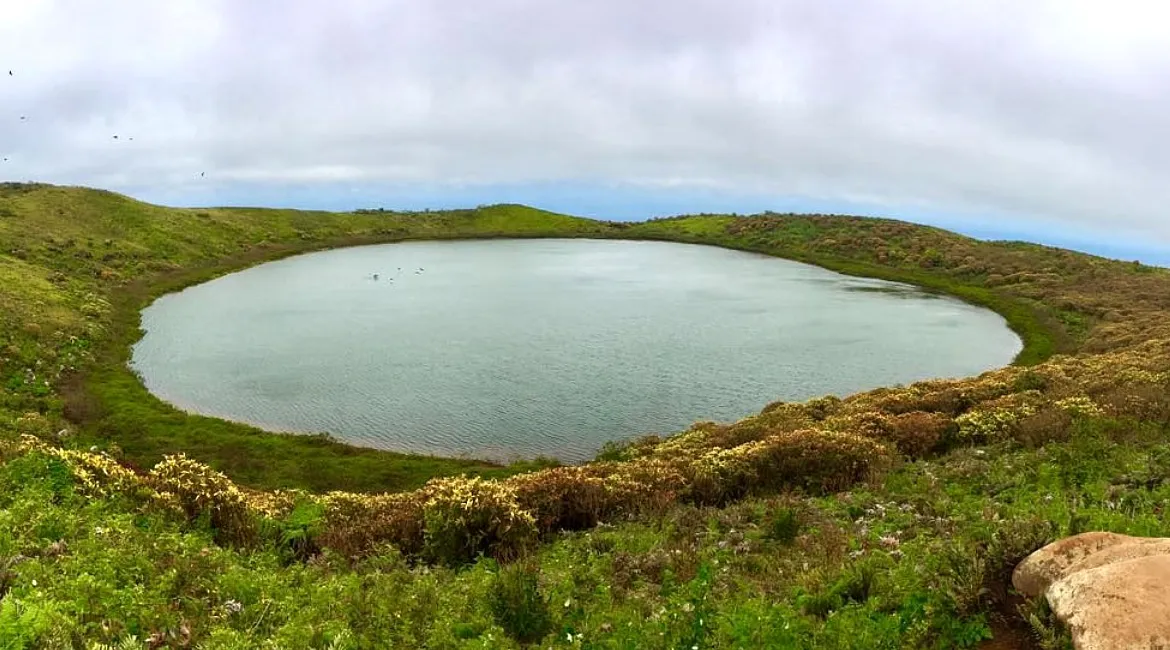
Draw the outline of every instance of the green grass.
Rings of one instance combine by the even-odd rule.
[[[1163,384],[1170,371],[1168,272],[1029,244],[985,242],[898,221],[817,215],[695,216],[633,224],[597,222],[510,205],[458,211],[329,213],[237,208],[171,209],[96,190],[35,185],[0,185],[0,648],[190,647],[209,648],[514,648],[535,640],[534,647],[647,648],[969,648],[994,635],[1067,648],[1067,637],[1040,603],[1023,601],[1008,588],[1011,568],[1027,553],[1060,536],[1093,529],[1170,537],[1170,410]],[[901,414],[942,417],[949,428],[926,459],[907,459],[845,493],[748,490],[716,508],[675,502],[579,532],[550,530],[514,564],[481,557],[458,569],[426,565],[390,546],[353,558],[319,546],[322,510],[306,500],[281,517],[257,516],[254,540],[228,544],[212,513],[181,515],[152,501],[86,495],[68,466],[44,452],[18,453],[9,441],[25,433],[68,447],[102,446],[129,464],[145,469],[165,454],[183,451],[250,487],[370,491],[412,489],[432,477],[459,474],[501,477],[540,463],[507,466],[353,448],[321,437],[282,435],[177,411],[151,396],[125,365],[143,306],[166,292],[278,257],[327,247],[432,238],[548,236],[647,239],[709,244],[785,257],[851,274],[907,282],[994,308],[1026,342],[1016,364],[1038,366],[1013,376],[1007,398],[1079,399],[1101,408],[1071,415],[1050,403],[985,441],[963,437],[959,417],[1002,396],[972,397],[997,385],[995,378],[953,386],[878,390],[856,402],[878,410],[849,421],[883,427]],[[788,423],[782,406],[723,432],[742,444]],[[607,451],[615,459],[655,445],[644,442]],[[819,399],[811,410],[829,413],[837,402]]]
[[[355,562],[327,553],[308,563],[290,562],[275,543],[248,551],[220,548],[199,524],[185,525],[159,515],[142,515],[120,501],[79,497],[68,473],[42,455],[24,456],[0,468],[0,647],[69,647],[70,637],[107,641],[188,638],[200,648],[287,648],[520,648],[514,638],[538,641],[540,647],[641,648],[964,648],[1006,631],[1004,618],[1043,609],[1011,595],[1005,588],[1015,562],[1050,539],[1088,529],[1105,529],[1139,535],[1169,535],[1170,457],[1163,431],[1107,419],[1083,419],[1069,440],[1032,449],[1003,445],[961,450],[937,460],[906,464],[878,483],[836,497],[789,495],[749,499],[725,508],[674,507],[652,519],[615,523],[602,529],[559,535],[521,562],[504,568],[487,558],[459,570],[410,564],[392,550]],[[797,512],[801,528],[775,522]]]

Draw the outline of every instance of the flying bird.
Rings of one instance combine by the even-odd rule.
[[[205,172],[201,172],[200,176],[204,178]]]
[[[9,69],[8,74],[9,76],[13,76],[13,72],[10,70]]]
[[[113,135],[112,138],[116,140],[120,138],[119,137],[118,135]]]

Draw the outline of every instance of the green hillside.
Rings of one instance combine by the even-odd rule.
[[[1044,607],[1011,594],[1008,579],[1017,560],[1056,537],[1091,529],[1170,536],[1170,272],[1021,242],[984,242],[900,221],[825,215],[688,216],[631,224],[592,221],[511,205],[452,211],[335,213],[235,208],[172,209],[97,190],[9,184],[0,189],[0,648],[119,647],[279,648],[484,647],[697,648],[828,648],[975,647],[994,635],[1002,647],[1061,647],[1067,641]],[[1013,366],[958,381],[930,381],[796,404],[778,402],[737,423],[698,423],[676,436],[615,442],[589,464],[567,468],[536,461],[509,466],[357,449],[320,437],[281,435],[176,411],[150,396],[125,365],[142,306],[168,291],[265,260],[324,247],[425,238],[537,236],[653,239],[719,245],[814,263],[843,272],[910,282],[993,308],[1022,336],[1026,346]]]
[[[39,185],[0,186],[0,273],[14,280],[0,285],[1,329],[0,372],[8,388],[0,407],[10,419],[28,411],[69,417],[85,442],[114,442],[129,462],[147,468],[169,453],[185,451],[250,484],[268,487],[306,487],[314,489],[393,490],[417,487],[431,477],[467,472],[485,476],[501,476],[533,466],[528,462],[504,469],[487,463],[396,454],[339,445],[325,438],[265,434],[246,426],[180,413],[151,397],[127,368],[128,346],[138,337],[138,310],[163,292],[257,262],[315,248],[421,237],[524,235],[583,232],[596,226],[590,221],[519,206],[492,206],[481,209],[426,213],[334,213],[244,208],[178,209],[149,205],[108,191]],[[37,373],[37,360],[55,360],[57,366]],[[72,371],[84,367],[85,377]],[[47,379],[58,391],[43,385]]]

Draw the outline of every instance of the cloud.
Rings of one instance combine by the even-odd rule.
[[[530,0],[264,1],[190,0],[89,3],[78,1],[19,3],[0,21],[0,66],[15,73],[0,79],[0,152],[10,158],[2,176],[111,187],[156,196],[214,196],[217,186],[265,197],[273,186],[306,185],[330,192],[406,187],[556,185],[621,186],[625,192],[715,191],[729,195],[872,206],[874,210],[976,214],[1170,241],[1170,183],[1170,43],[1163,31],[1170,11],[1154,3],[1043,0],[1038,2],[876,1],[659,0],[552,3]]]

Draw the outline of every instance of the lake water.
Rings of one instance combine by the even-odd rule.
[[[261,265],[160,298],[143,312],[144,338],[134,347],[132,363],[152,393],[185,410],[254,424],[273,431],[327,432],[353,444],[393,450],[497,459],[548,455],[570,462],[589,459],[605,441],[649,433],[673,433],[700,419],[731,421],[756,412],[774,399],[801,400],[928,378],[965,376],[1008,364],[1022,345],[998,314],[898,284],[847,277],[800,263],[718,248],[668,243],[583,240],[497,240],[400,243],[317,252]]]

